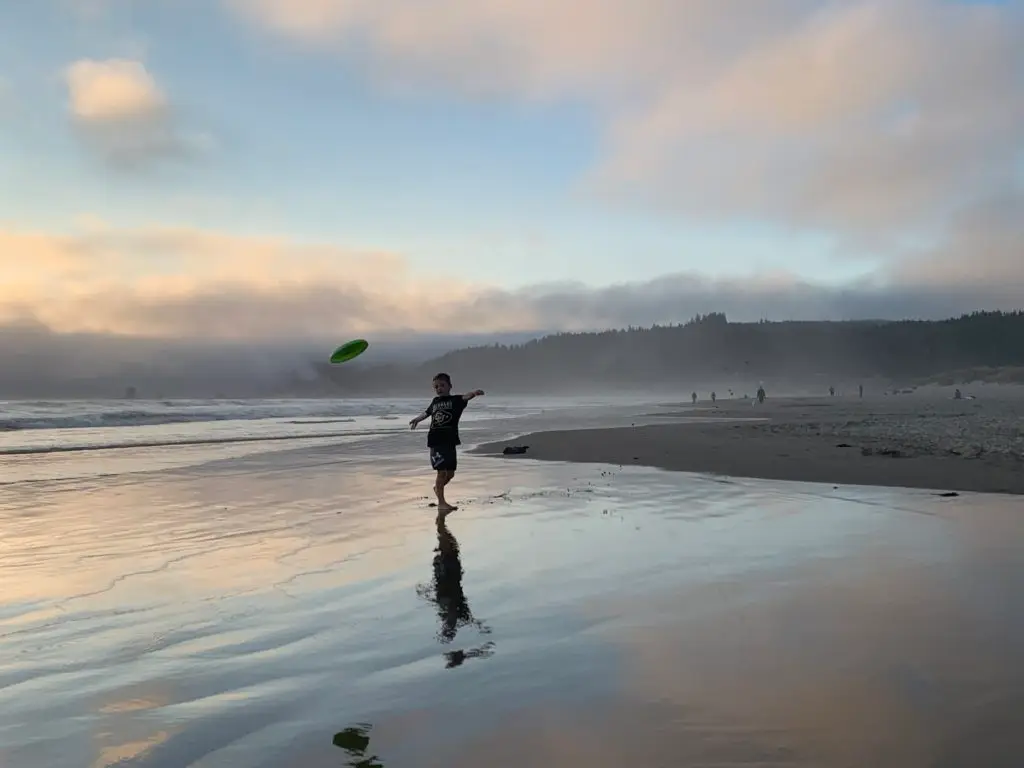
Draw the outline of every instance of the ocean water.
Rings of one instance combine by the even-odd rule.
[[[408,420],[427,407],[430,397],[412,399],[196,400],[165,401],[89,400],[69,401],[0,401],[0,486],[4,483],[116,474],[198,464],[223,459],[326,444],[356,444],[374,452],[423,444],[408,434]],[[609,419],[622,421],[634,408],[628,399],[592,399],[579,402],[564,398],[534,399],[485,397],[476,400],[463,416],[464,432],[472,435],[474,423],[487,424],[487,438],[511,435],[523,424],[539,427],[603,423]]]
[[[111,400],[48,401],[0,401],[0,455],[124,447],[130,445],[152,447],[319,437],[333,438],[357,434],[363,435],[404,428],[408,419],[423,409],[430,398],[414,399],[198,400],[159,401]],[[480,399],[466,415],[467,421],[521,416],[560,406],[557,401],[491,400]]]
[[[1024,610],[1024,530],[1019,499],[988,494],[941,499],[927,492],[738,480],[643,469],[515,461],[464,454],[450,496],[461,508],[439,526],[429,503],[431,481],[421,435],[404,424],[425,402],[310,402],[5,404],[4,417],[19,425],[3,434],[0,478],[0,767],[95,768],[114,766],[176,768],[580,766],[1014,766],[1024,765]],[[466,444],[549,426],[634,423],[651,404],[479,401],[466,421]]]

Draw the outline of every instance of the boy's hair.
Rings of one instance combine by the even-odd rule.
[[[443,372],[437,374],[433,377],[433,381],[443,381],[450,386],[452,382],[449,374]]]

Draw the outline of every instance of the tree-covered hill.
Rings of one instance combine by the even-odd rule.
[[[516,345],[478,346],[455,350],[416,367],[390,366],[351,368],[322,366],[319,370],[343,392],[423,390],[435,372],[445,370],[456,378],[456,384],[522,393],[640,389],[656,390],[684,383],[736,382],[739,387],[752,380],[797,380],[802,377],[827,376],[842,380],[876,376],[899,380],[921,379],[955,370],[1024,366],[1024,311],[1008,312],[981,312],[941,321],[887,321],[730,323],[722,313],[699,316],[684,324],[586,333],[559,333]]]

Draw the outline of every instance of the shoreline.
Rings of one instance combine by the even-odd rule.
[[[915,488],[939,491],[1024,494],[1024,427],[1024,405],[1019,398],[966,401],[909,397],[856,400],[837,398],[779,399],[753,407],[746,401],[729,401],[715,405],[664,404],[662,413],[643,413],[645,423],[634,426],[533,432],[514,439],[480,445],[471,452],[475,454],[546,461],[646,466],[669,470],[751,478],[843,485]],[[530,446],[524,454],[502,456],[505,446]],[[664,418],[667,423],[650,425],[651,417]]]

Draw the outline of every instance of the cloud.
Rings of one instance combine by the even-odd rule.
[[[891,279],[899,283],[920,285],[924,289],[945,286],[967,292],[998,286],[1007,291],[1015,290],[1024,297],[1024,199],[1018,191],[1003,189],[963,211],[947,224],[948,234],[937,246],[911,251],[890,269]],[[1017,303],[1024,305],[1024,298]]]
[[[168,104],[165,96],[142,63],[135,61],[113,59],[105,61],[81,60],[74,63],[68,68],[67,75],[71,113],[77,119],[89,122],[102,122],[143,118],[166,111]]]
[[[509,3],[498,0],[439,0],[428,5],[402,0],[224,0],[227,5],[246,18],[300,42],[324,47],[341,46],[361,47],[380,72],[413,79],[429,78],[469,93],[484,90],[529,97],[559,97],[574,93],[599,102],[658,92],[678,77],[680,63],[690,72],[701,69],[714,50],[728,49],[751,35],[731,20],[731,13],[710,0],[675,2],[671,0],[563,0],[555,4],[534,0]],[[757,28],[784,28],[786,21],[762,10],[764,3],[746,11],[745,18]],[[778,11],[801,5],[800,0],[784,0],[772,4]]]
[[[901,266],[842,289],[812,285],[786,273],[754,274],[744,279],[712,280],[693,274],[664,275],[655,280],[593,289],[574,284],[548,284],[512,291],[466,281],[442,271],[418,272],[399,254],[350,249],[339,245],[299,243],[285,238],[249,237],[183,227],[113,228],[93,219],[76,234],[64,235],[0,228],[0,323],[31,321],[58,332],[87,332],[165,338],[220,339],[336,338],[345,334],[496,333],[525,330],[577,330],[684,321],[698,312],[724,311],[734,320],[778,319],[944,317],[976,309],[1020,307],[1024,289],[1024,265],[1015,255],[1024,230],[993,230],[985,216],[962,228],[966,248],[983,241],[993,248],[966,265],[939,252],[919,253]],[[990,217],[1003,222],[1004,216],[994,204]]]
[[[330,245],[306,245],[282,239],[243,237],[186,228],[113,229],[96,223],[74,236],[9,230],[0,231],[0,321],[30,317],[59,332],[83,331],[158,336],[244,338],[333,335],[340,326],[355,332],[367,329],[442,329],[451,312],[468,295],[469,287],[453,279],[412,274],[403,258],[385,252],[363,252]]]
[[[1022,150],[1020,127],[1024,122],[1024,94],[1018,74],[1024,62],[1024,29],[1018,14],[1010,10],[942,3],[909,2],[880,4],[854,3],[831,6],[796,24],[791,31],[732,61],[705,84],[678,84],[642,112],[618,116],[610,145],[610,155],[596,177],[619,194],[647,196],[653,202],[704,217],[750,216],[850,233],[895,234],[934,227],[995,189],[1012,189],[1014,160]]]
[[[858,243],[868,239],[889,245],[941,229],[946,221],[994,194],[1013,194],[1022,206],[1018,165],[1024,146],[1024,12],[1018,4],[947,2],[943,0],[776,0],[754,3],[719,0],[563,0],[555,4],[533,0],[441,0],[428,4],[402,0],[224,0],[247,19],[303,44],[361,53],[379,77],[415,84],[427,82],[469,95],[485,93],[530,100],[563,98],[591,105],[603,131],[605,153],[586,181],[589,191],[628,204],[642,204],[694,219],[763,220],[809,229],[828,229]]]
[[[84,59],[72,63],[65,72],[70,115],[85,141],[111,166],[122,169],[137,169],[163,159],[185,156],[196,148],[194,140],[183,132],[171,103],[152,75],[141,62],[123,59],[94,60]]]

